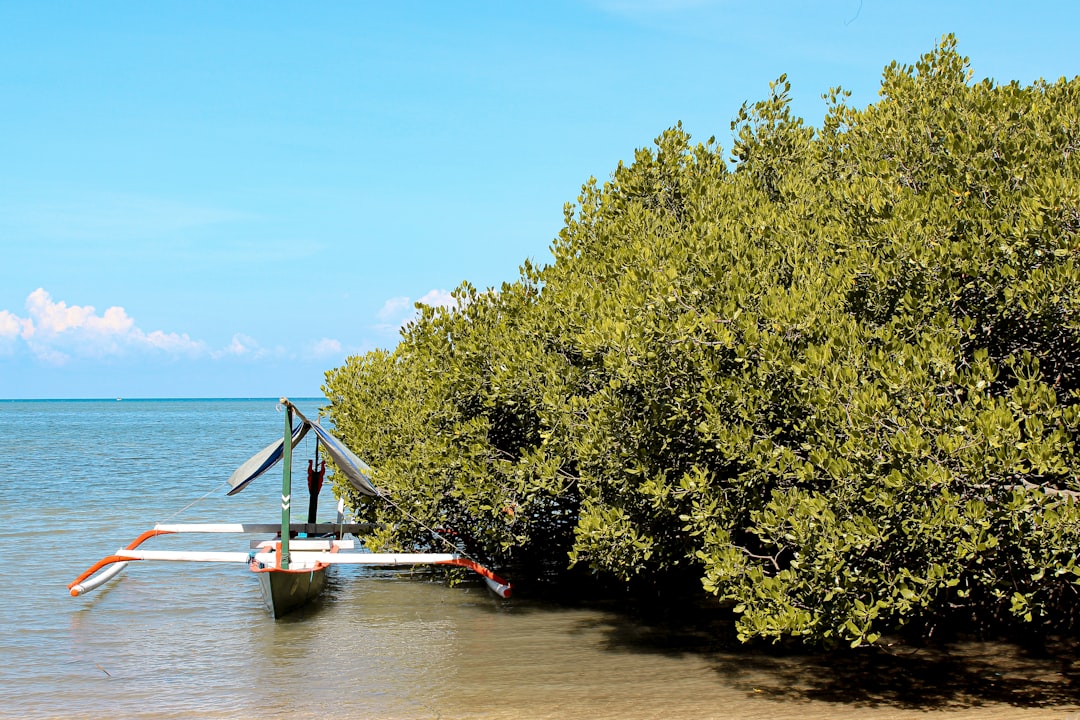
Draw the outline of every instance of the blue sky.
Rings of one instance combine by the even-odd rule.
[[[557,0],[533,3],[481,2],[16,2],[0,2],[0,398],[318,396],[325,372],[352,354],[393,346],[416,301],[439,304],[465,279],[482,288],[515,279],[525,258],[544,263],[568,203],[591,175],[605,180],[616,166],[677,121],[699,141],[711,136],[730,149],[730,122],[742,103],[766,96],[769,82],[785,71],[793,84],[794,108],[816,126],[825,112],[821,94],[840,84],[859,107],[874,101],[883,67],[893,60],[912,64],[946,33],[954,32],[977,77],[1028,82],[1080,73],[1075,28],[1080,27],[1080,3],[823,1],[758,3],[721,0]]]

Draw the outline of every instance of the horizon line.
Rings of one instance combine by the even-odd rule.
[[[283,397],[290,396],[241,396],[197,397],[193,396],[173,397],[151,397],[147,396],[127,397],[106,397],[64,398],[52,397],[30,398],[0,398],[0,402],[131,402],[154,401],[217,401],[240,400],[269,400],[278,401]],[[326,400],[326,396],[318,395],[296,395],[290,399],[303,400]]]

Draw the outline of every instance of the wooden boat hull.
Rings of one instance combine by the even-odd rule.
[[[271,614],[276,620],[296,610],[314,600],[321,594],[325,586],[327,565],[320,564],[312,568],[297,569],[265,568],[252,568],[258,578],[264,602]]]

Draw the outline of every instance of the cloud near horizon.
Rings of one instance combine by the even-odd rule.
[[[268,353],[267,349],[261,347],[257,340],[251,337],[241,333],[234,334],[229,344],[223,349],[211,352],[210,355],[215,359],[228,356],[258,358],[266,356]]]
[[[122,307],[112,306],[99,315],[93,306],[68,305],[65,301],[55,301],[45,289],[39,287],[26,298],[27,317],[21,317],[7,310],[0,310],[0,352],[11,355],[20,339],[36,358],[53,365],[63,365],[74,357],[100,358],[121,355],[131,351],[158,351],[174,355],[198,356],[206,352],[205,343],[190,338],[187,334],[166,332],[159,330],[148,332],[141,329]]]
[[[241,333],[234,334],[227,346],[213,350],[204,341],[192,338],[187,334],[160,330],[146,331],[140,328],[123,307],[113,306],[100,313],[92,306],[69,305],[65,302],[54,300],[46,290],[39,288],[27,296],[25,318],[7,310],[0,310],[0,355],[12,355],[22,344],[37,359],[50,365],[61,366],[76,358],[99,359],[143,353],[159,353],[173,357],[221,359],[232,358],[259,359],[290,356],[284,347],[264,348],[256,339]],[[341,342],[330,338],[322,338],[305,349],[306,356],[328,357],[341,352]]]

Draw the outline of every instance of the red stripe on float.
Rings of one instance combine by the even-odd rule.
[[[115,555],[111,555],[104,558],[93,565],[67,586],[72,596],[77,596],[79,593],[73,590],[74,587],[90,577],[103,568],[114,563],[119,562],[132,561],[134,558],[126,558]],[[165,531],[153,529],[143,533],[125,548],[127,550],[133,550],[147,540],[158,535],[172,534],[172,531]]]
[[[497,591],[500,596],[506,598],[511,597],[512,589],[510,583],[497,575],[487,568],[482,566],[475,561],[465,558],[457,558],[439,563],[464,567],[471,570],[504,588],[503,590]]]

